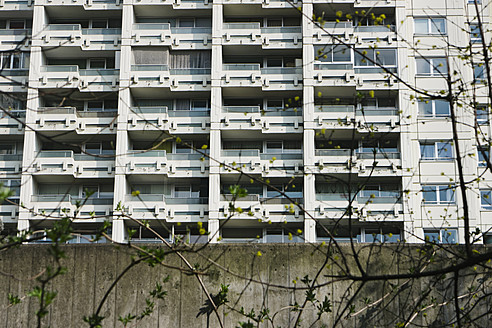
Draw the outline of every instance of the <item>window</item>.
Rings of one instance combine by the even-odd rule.
[[[269,243],[294,243],[303,242],[302,235],[297,234],[297,230],[291,229],[273,228],[265,229],[264,242]]]
[[[436,34],[441,35],[446,35],[446,22],[445,18],[431,17],[427,18],[414,18],[415,28],[415,34],[423,35],[427,35],[431,34],[432,35]]]
[[[487,78],[486,75],[485,65],[482,63],[474,65],[473,69],[474,71],[474,82],[477,83],[485,83]]]
[[[117,111],[118,106],[117,99],[113,100],[107,99],[108,100],[92,101],[88,101],[84,103],[84,110],[89,111]]]
[[[15,154],[15,150],[16,146],[15,143],[1,143],[0,146],[0,155],[6,155]]]
[[[206,111],[210,109],[208,103],[209,103],[208,99],[177,99],[175,109],[181,111]]]
[[[377,139],[379,140],[364,140],[360,142],[360,147],[356,150],[358,154],[362,153],[363,154],[368,154],[373,155],[368,157],[364,156],[362,158],[372,158],[374,154],[381,154],[398,153],[398,143],[396,139],[383,140]]]
[[[426,204],[435,204],[439,205],[450,204],[455,204],[455,187],[448,185],[425,185],[427,186],[422,186],[423,200]]]
[[[426,76],[447,76],[448,71],[446,58],[416,58],[416,63],[417,75]]]
[[[477,106],[476,111],[476,115],[477,123],[480,125],[488,124],[489,122],[489,111],[487,107],[485,106]]]
[[[479,167],[483,167],[487,166],[487,161],[491,160],[490,159],[489,150],[488,148],[480,147],[477,149],[478,153],[478,165]]]
[[[450,109],[449,102],[442,100],[425,100],[418,103],[419,109],[419,115],[426,117],[450,117]]]
[[[400,196],[400,192],[398,190],[398,185],[390,184],[386,184],[382,185],[367,185],[363,187],[365,188],[358,193],[362,197],[374,197],[378,198],[383,197],[393,198],[397,198]]]
[[[483,243],[487,245],[491,245],[492,243],[492,234],[490,233],[483,235]]]
[[[85,152],[95,155],[114,155],[115,148],[114,147],[113,143],[109,141],[104,141],[102,142],[90,143],[86,143],[85,146]]]
[[[370,49],[356,49],[360,52],[355,54],[355,66],[362,67],[366,67],[383,66],[387,68],[390,67],[396,67],[396,49],[376,49],[378,50]]]
[[[394,228],[372,229],[364,228],[364,242],[369,243],[383,243],[387,242],[391,243],[395,243],[400,241],[400,230]]]
[[[291,140],[284,140],[282,141],[267,141],[266,144],[266,153],[280,154],[281,153],[298,153],[302,150],[302,145],[301,141]]]
[[[25,69],[29,68],[29,53],[25,52],[5,52],[1,54],[0,61],[1,59],[0,67],[3,69]]]
[[[421,159],[426,160],[446,160],[453,159],[453,147],[450,141],[441,141],[439,142],[425,142],[420,144]]]
[[[195,153],[195,149],[199,150],[203,152],[205,150],[202,150],[202,146],[208,142],[205,140],[200,141],[188,140],[181,140],[183,141],[179,143],[175,143],[175,153],[182,154],[190,154]]]
[[[425,241],[427,242],[441,244],[457,244],[458,240],[457,229],[448,229],[444,228],[444,229],[429,230],[425,229],[424,232]]]
[[[480,190],[481,202],[481,206],[483,209],[492,210],[492,190]]]
[[[266,197],[269,198],[283,198],[285,197],[284,194],[288,197],[293,198],[301,198],[303,197],[302,188],[302,184],[291,183],[289,184],[274,184],[266,186]],[[277,190],[283,191],[285,193],[280,194]]]
[[[106,65],[106,59],[104,58],[91,58],[93,59],[88,59],[87,68],[90,69],[103,69],[107,68]]]
[[[323,47],[317,46],[315,47],[316,55],[316,60],[323,62],[328,62],[332,63],[339,62],[347,62],[352,63],[351,53],[351,49],[344,45],[328,45]]]
[[[196,198],[200,197],[200,193],[201,189],[203,189],[201,186],[197,185],[183,185],[179,186],[175,186],[174,193],[174,197],[179,198]]]
[[[481,43],[483,39],[482,36],[481,29],[480,31],[480,26],[477,24],[470,24],[470,38],[472,43]]]

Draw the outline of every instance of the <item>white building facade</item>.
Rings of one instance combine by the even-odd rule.
[[[474,1],[458,0],[383,0],[327,1],[229,0],[0,0],[0,50],[2,54],[1,94],[4,113],[0,121],[0,181],[17,193],[0,207],[4,234],[20,229],[50,227],[59,216],[75,215],[74,231],[90,237],[109,217],[114,241],[126,241],[131,233],[133,241],[158,241],[153,233],[132,219],[144,220],[166,239],[185,234],[193,241],[230,242],[327,242],[332,234],[340,243],[353,238],[358,242],[423,242],[426,238],[441,243],[464,243],[463,199],[457,183],[459,179],[449,103],[415,92],[414,88],[436,94],[448,87],[443,74],[456,71],[469,88],[461,102],[476,102],[485,109],[478,115],[467,106],[457,107],[458,128],[471,230],[489,231],[492,227],[492,175],[486,168],[487,140],[490,135],[488,93],[484,84],[471,82],[484,78],[483,66],[464,65],[459,55],[469,46],[479,52],[482,46]],[[242,210],[231,213],[231,186],[240,185],[249,192],[233,204]],[[488,26],[490,14],[480,13],[484,26]],[[492,244],[492,232],[479,241]],[[312,21],[313,16],[325,20],[322,27]],[[480,2],[478,9],[491,10]]]

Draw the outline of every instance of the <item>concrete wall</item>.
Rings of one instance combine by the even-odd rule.
[[[358,273],[348,244],[342,248],[343,257],[335,251],[325,263],[327,247],[317,248],[309,244],[287,245],[217,245],[203,249],[197,254],[185,254],[190,263],[197,264],[209,274],[202,278],[210,292],[217,293],[221,283],[229,285],[229,305],[248,312],[253,308],[257,314],[264,306],[270,309],[270,317],[276,313],[274,321],[275,327],[292,327],[297,314],[287,308],[296,302],[303,304],[305,291],[300,279],[307,275],[312,279],[321,268],[319,282],[326,285],[316,290],[317,298],[321,300],[326,296],[331,300],[333,312],[322,316],[313,327],[333,326],[335,318],[360,285],[347,281],[335,282],[324,275],[340,273],[345,258],[352,273]],[[207,327],[207,316],[195,317],[206,298],[195,277],[163,266],[151,267],[145,264],[140,264],[128,272],[110,295],[101,313],[105,317],[102,327],[123,327],[117,317],[141,311],[145,306],[145,299],[156,283],[169,274],[171,279],[163,285],[168,294],[164,300],[157,302],[154,313],[140,322],[136,327]],[[82,318],[95,310],[110,284],[131,261],[129,248],[106,245],[72,245],[63,247],[67,255],[63,263],[69,270],[66,274],[56,278],[50,288],[59,292],[42,326],[61,327],[86,327]],[[353,301],[355,315],[344,315],[336,327],[392,327],[410,317],[418,300],[430,292],[424,303],[430,305],[429,296],[436,297],[436,304],[452,300],[453,290],[450,279],[425,278],[413,281],[383,281],[367,283]],[[9,306],[6,294],[10,293],[22,297],[38,283],[34,278],[45,266],[53,264],[46,245],[27,245],[0,253],[0,327],[32,327],[36,325],[35,311],[38,305],[34,299],[25,296],[20,304]],[[416,246],[374,247],[357,246],[364,268],[373,274],[392,273],[405,273],[418,264],[417,258],[425,258]],[[484,315],[477,325],[485,328],[492,318],[484,305],[490,298],[471,297],[468,288],[472,284],[485,292],[492,292],[487,279],[480,280],[482,269],[463,271],[469,275],[459,281],[460,295],[467,294],[459,304],[465,308],[477,302],[470,316]],[[420,325],[441,327],[454,318],[454,302],[445,305],[427,309],[416,316],[412,323]],[[222,306],[220,312],[226,327],[236,327],[239,321],[248,321],[243,316]],[[438,251],[428,269],[441,268],[457,258],[447,251]],[[309,303],[302,317],[301,327],[309,327],[317,318],[315,308]],[[173,254],[166,257],[165,265],[183,267],[182,261]],[[209,327],[219,327],[215,315],[210,315]],[[383,300],[367,308],[367,304],[374,303],[384,295]],[[462,248],[451,248],[451,252],[460,252]],[[266,284],[289,286],[285,289]],[[265,323],[260,327],[273,327]]]

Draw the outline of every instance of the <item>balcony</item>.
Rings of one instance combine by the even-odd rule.
[[[138,23],[133,25],[132,40],[132,46],[149,45],[169,46],[173,49],[211,49],[212,37],[212,29],[209,27],[171,27],[169,23]]]
[[[357,217],[361,220],[366,221],[392,221],[403,220],[403,215],[401,215],[403,208],[400,192],[396,191],[390,192],[386,192],[386,195],[365,195],[362,190],[357,196],[351,195],[353,199],[352,206],[353,209],[352,218]],[[315,217],[319,219],[326,218],[335,219],[348,218],[347,208],[349,203],[348,200],[348,194],[344,193],[316,193],[315,212]]]
[[[361,132],[365,132],[369,131],[376,132],[397,132],[400,128],[400,114],[397,108],[375,108],[367,107],[355,109],[354,105],[315,105],[314,119],[316,128],[323,129],[356,129]]]
[[[7,112],[11,115],[4,113],[3,112],[0,118],[0,135],[3,134],[11,135],[20,134],[24,134],[24,127],[25,117],[26,113],[25,110],[12,110]]]
[[[77,88],[83,92],[99,92],[108,91],[106,92],[116,91],[119,84],[119,69],[81,69],[76,65],[52,65],[50,66],[41,66],[41,77],[38,82],[34,83],[35,87],[44,88]]]
[[[375,38],[390,40],[390,42],[396,41],[396,29],[395,25],[378,25],[358,26],[354,26],[354,23],[350,21],[343,21],[339,22],[333,21],[326,21],[323,26],[316,24],[313,29],[313,44],[330,44],[333,35],[340,36],[348,43],[352,43],[358,39],[377,39]]]
[[[270,67],[260,68],[260,64],[255,63],[251,64],[234,63],[232,64],[223,64],[223,68],[224,74],[222,78],[222,86],[241,87],[261,87],[264,91],[273,90],[298,90],[302,89],[302,67]]]
[[[221,129],[230,130],[259,130],[265,133],[290,133],[301,132],[303,124],[302,114],[302,110],[297,110],[295,111],[291,109],[283,111],[265,111],[260,108],[260,106],[223,106]]]
[[[75,46],[79,47],[83,50],[119,50],[121,39],[121,28],[82,28],[80,24],[51,24],[46,26],[36,38],[41,40],[39,45],[48,47],[63,46]]]
[[[25,42],[25,47],[29,46],[29,41],[31,37],[32,33],[32,29],[1,29],[0,32],[0,38],[2,39],[2,43],[9,44],[18,45],[22,42]]]
[[[358,150],[342,149],[315,149],[315,162],[320,173],[328,174],[333,173],[354,173],[360,176],[381,176],[388,175],[392,176],[401,173],[401,164],[400,153],[391,151],[385,152],[383,148],[374,153],[371,148],[366,151],[362,152]],[[374,162],[377,165],[373,168]]]
[[[126,159],[125,169],[127,174],[165,174],[170,177],[204,177],[208,176],[209,159],[201,154],[197,153],[188,154],[182,153],[168,153],[164,150],[152,150],[148,151],[134,151],[134,153],[128,155]]]
[[[29,68],[21,68],[11,69],[7,68],[2,69],[2,73],[0,76],[0,91],[5,93],[16,92],[26,92],[27,88],[27,84],[29,72]]]
[[[293,0],[292,3],[287,2],[283,0],[224,0],[223,3],[226,4],[234,4],[255,5],[261,5],[263,9],[264,8],[292,8],[292,4],[293,4],[297,6],[301,4],[301,0]]]
[[[400,115],[397,108],[377,107],[367,106],[355,108],[353,105],[315,105],[315,114],[314,118],[320,126],[327,124],[336,127],[340,128],[344,126],[351,127],[349,126],[363,127],[368,124],[374,124],[377,126],[384,126],[394,128],[399,124],[400,119]],[[340,120],[346,124],[341,124]]]
[[[100,155],[76,154],[72,151],[57,150],[51,151],[44,150],[46,151],[40,151],[33,164],[33,174],[38,175],[69,175],[82,178],[101,178],[114,176],[115,157],[111,155]]]
[[[231,218],[232,220],[241,219],[246,220],[257,219],[268,220],[272,222],[297,221],[302,221],[304,216],[300,212],[299,208],[287,198],[283,197],[262,197],[262,195],[256,194],[250,194],[244,197],[234,200],[232,194],[221,194],[220,207],[224,214],[223,219]],[[293,194],[291,198],[294,203],[303,205],[303,199],[300,194],[296,193],[295,195]],[[231,212],[230,209],[231,202],[233,203],[235,208],[241,208],[242,212]]]
[[[116,128],[115,118],[117,114],[117,110],[95,111],[79,111],[74,107],[40,107],[38,110],[37,129],[41,131],[71,131],[75,130],[78,134],[115,133],[115,126]]]
[[[166,65],[139,64],[131,66],[131,79],[133,87],[154,87],[169,88],[173,91],[206,91],[210,90],[211,78],[211,68],[193,68],[171,69]]]
[[[172,197],[168,195],[158,194],[141,194],[137,196],[129,195],[125,195],[125,203],[128,213],[134,217],[140,219],[177,219],[180,221],[192,222],[200,221],[208,216],[208,197]]]
[[[0,11],[13,11],[24,10],[22,11],[28,10],[32,10],[33,8],[34,0],[2,0],[0,3]]]
[[[0,172],[7,174],[17,174],[21,173],[22,169],[22,161],[23,155],[21,154],[0,154]]]
[[[83,6],[85,10],[101,10],[110,9],[108,10],[122,9],[121,3],[122,5],[123,1],[121,0],[42,0],[40,4],[47,6]]]
[[[212,9],[212,0],[131,0],[132,5],[172,5],[173,9]]]
[[[49,218],[56,218],[68,215],[74,215],[77,209],[81,215],[84,213],[93,213],[97,215],[110,215],[113,208],[113,197],[98,197],[92,196],[88,198],[73,196],[69,194],[64,194],[48,195],[42,194],[44,195],[32,195],[31,198],[32,204],[34,208],[34,212],[33,216],[45,217],[45,215],[49,215]],[[100,219],[104,220],[105,218]]]
[[[128,130],[135,130],[139,131],[146,130],[163,130],[170,131],[173,133],[204,133],[210,130],[210,112],[207,110],[169,110],[168,107],[132,107],[128,116]]]
[[[302,151],[294,152],[272,152],[260,153],[260,149],[235,149],[233,150],[222,150],[221,159],[224,163],[237,168],[244,172],[251,173],[260,173],[264,176],[292,176],[293,173],[302,173],[303,167],[303,155]],[[226,173],[229,172],[228,167],[222,167],[222,173]],[[238,173],[234,169],[231,173]]]
[[[302,28],[297,26],[279,27],[261,27],[259,22],[247,22],[243,23],[224,23],[224,30],[223,39],[224,45],[260,45],[265,49],[291,49],[302,48]]]

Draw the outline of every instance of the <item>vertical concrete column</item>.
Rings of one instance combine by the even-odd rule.
[[[213,2],[212,9],[212,62],[211,77],[212,81],[211,94],[211,120],[210,143],[210,153],[209,184],[209,219],[208,223],[209,237],[210,242],[214,243],[218,241],[219,234],[220,184],[220,170],[219,163],[220,159],[221,141],[220,123],[222,110],[222,92],[221,87],[222,65],[222,37],[223,15],[223,6],[221,2]]]
[[[128,189],[126,175],[126,168],[127,156],[130,146],[129,138],[127,129],[128,115],[131,104],[130,79],[131,59],[132,54],[131,49],[131,35],[134,18],[133,4],[126,2],[123,4],[122,21],[122,35],[121,48],[119,56],[119,66],[120,72],[119,83],[120,87],[118,93],[118,107],[115,166],[114,195],[113,211],[119,206],[125,207],[125,196]],[[127,239],[125,224],[125,220],[118,216],[114,216],[112,224],[112,239],[116,242],[123,242]],[[123,211],[115,211],[115,214],[121,214]]]
[[[40,101],[38,89],[33,88],[29,88],[27,94],[26,115],[23,150],[23,156],[20,195],[20,202],[23,206],[19,206],[18,230],[25,230],[30,228],[29,219],[31,216],[30,209],[33,209],[32,196],[36,194],[35,185],[32,174],[33,170],[33,165],[40,148],[39,141],[35,132],[28,127],[36,128],[37,112],[40,106]],[[37,84],[42,73],[40,68],[43,64],[43,57],[40,45],[33,42],[31,47],[29,73],[29,87]],[[32,36],[40,35],[39,34],[47,23],[47,16],[44,6],[36,4],[33,9]]]
[[[314,157],[315,153],[314,140],[315,133],[313,121],[314,113],[314,95],[313,78],[314,50],[312,41],[313,29],[313,24],[311,20],[313,13],[313,4],[309,1],[303,1],[302,10],[303,60],[303,118],[304,122],[303,145],[304,159],[303,157],[304,171],[303,191],[304,193],[304,208],[306,212],[304,215],[304,237],[306,242],[316,242],[316,222],[309,216],[314,216],[315,212],[314,204],[315,202],[315,194]]]

